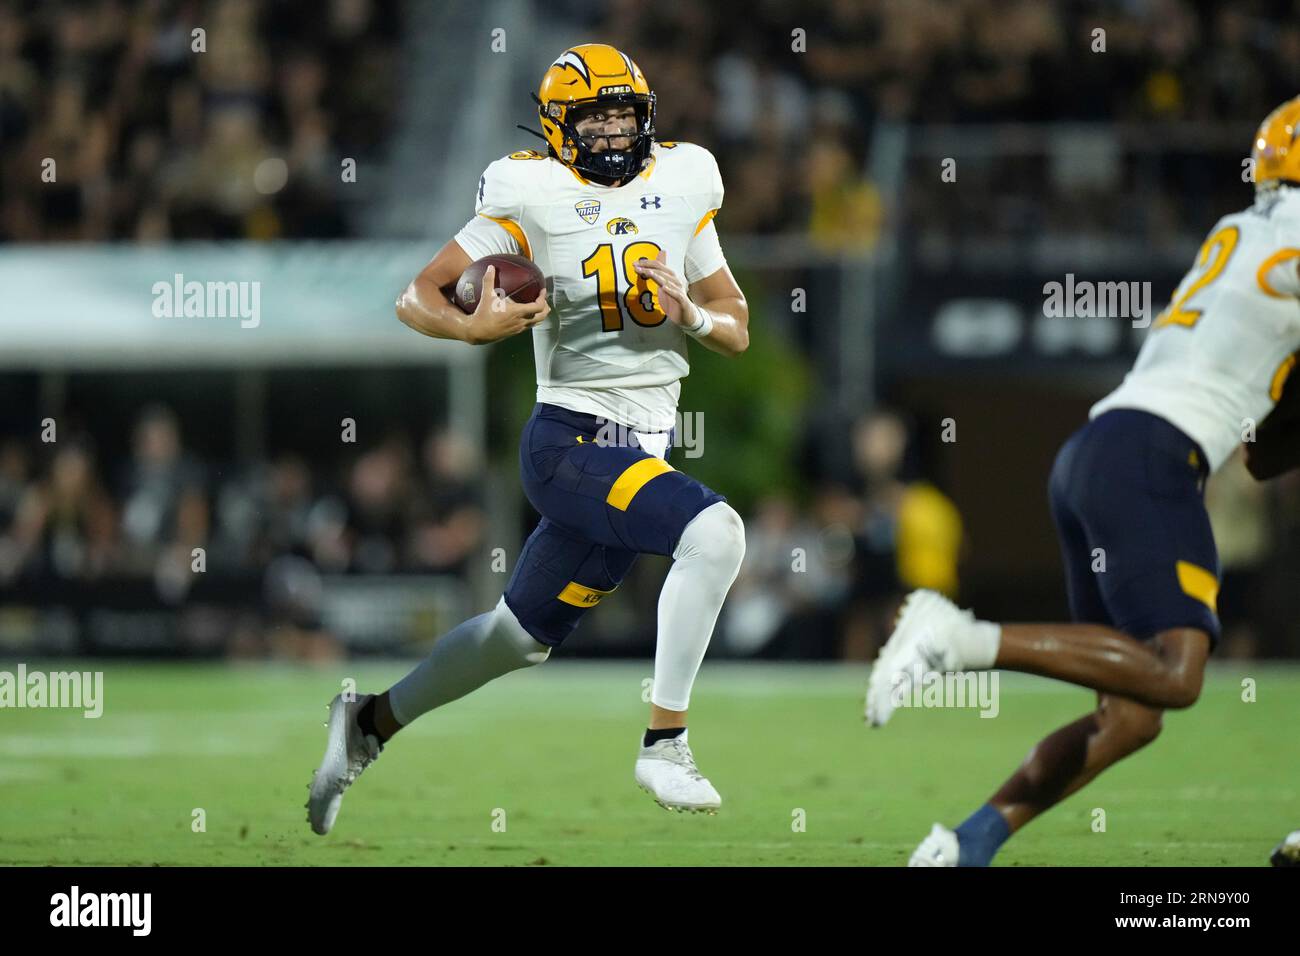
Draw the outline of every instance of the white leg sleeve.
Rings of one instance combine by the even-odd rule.
[[[701,511],[686,527],[673,554],[675,561],[664,582],[658,605],[658,629],[652,702],[661,708],[677,711],[687,710],[692,686],[726,595],[737,575],[745,552],[744,526],[741,517],[726,502],[718,502]]]
[[[457,699],[497,677],[514,670],[544,662],[549,656],[550,648],[538,642],[526,631],[506,604],[503,597],[493,610],[467,620],[438,639],[429,655],[406,676],[389,690],[389,701],[394,717],[404,726],[424,713]]]

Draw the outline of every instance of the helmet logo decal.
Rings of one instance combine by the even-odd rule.
[[[607,224],[606,228],[609,233],[616,236],[629,235],[634,235],[638,233],[638,228],[632,220],[622,217],[618,217],[613,219]]]
[[[584,81],[590,85],[590,75],[586,63],[576,51],[568,50],[551,65],[553,66],[564,67],[569,66],[574,68],[582,77]]]
[[[579,216],[589,225],[595,225],[600,213],[601,205],[600,200],[589,199],[579,201],[575,205],[575,209]]]

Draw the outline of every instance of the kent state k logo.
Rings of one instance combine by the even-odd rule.
[[[659,209],[661,204],[661,196],[655,196],[649,197],[647,196],[640,197],[641,209],[646,210],[652,206],[656,209]]]

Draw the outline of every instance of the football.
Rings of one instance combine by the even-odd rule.
[[[488,266],[495,267],[495,288],[516,302],[530,302],[536,299],[546,284],[541,270],[530,260],[520,255],[490,255],[477,260],[467,267],[456,282],[453,297],[454,303],[465,312],[471,314],[475,311],[482,296],[482,280]]]

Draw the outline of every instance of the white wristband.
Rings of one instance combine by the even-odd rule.
[[[683,330],[689,334],[697,338],[702,338],[707,336],[711,333],[714,324],[712,316],[708,311],[692,303],[694,309],[699,317],[699,321],[694,327],[687,327],[683,326]]]

